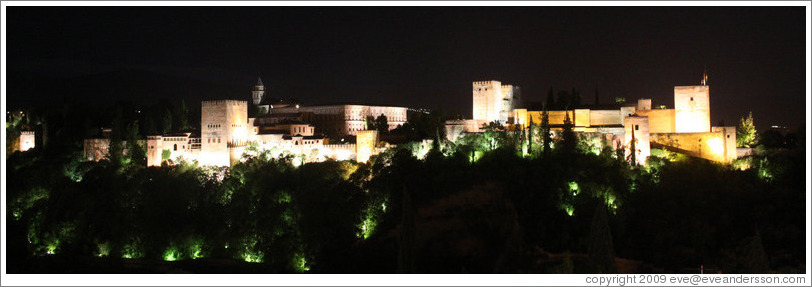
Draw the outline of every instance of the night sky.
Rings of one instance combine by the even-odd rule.
[[[196,103],[208,97],[250,100],[250,90],[260,75],[272,97],[295,98],[305,103],[354,102],[443,109],[448,113],[471,117],[471,81],[494,79],[521,86],[524,100],[543,101],[549,88],[583,91],[583,103],[593,102],[596,86],[604,103],[616,97],[653,99],[653,106],[664,104],[673,109],[673,86],[699,84],[704,68],[709,72],[712,126],[723,120],[730,126],[752,109],[757,127],[762,130],[771,125],[800,126],[805,120],[806,47],[804,7],[327,7],[7,7],[7,65],[9,92],[6,99],[10,108],[44,102],[60,102],[65,96],[47,82],[71,78],[98,79],[100,85],[152,85],[172,85],[172,81],[148,80],[134,84],[125,75],[152,73],[168,79],[192,79],[185,82],[225,87],[221,95],[204,95],[193,88],[181,88],[174,97]],[[115,94],[87,93],[71,94],[79,100],[112,102],[120,98]]]

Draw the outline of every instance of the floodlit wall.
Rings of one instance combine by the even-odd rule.
[[[367,130],[363,131],[358,131],[356,138],[356,162],[367,162],[369,158],[374,154],[375,147],[377,140],[377,130]]]
[[[328,144],[323,147],[329,151],[328,158],[336,160],[346,160],[357,159],[357,153],[356,155],[357,148],[357,144]]]
[[[485,121],[478,120],[450,120],[445,122],[446,138],[451,141],[455,141],[464,133],[468,133],[481,132],[480,128]]]
[[[183,134],[171,134],[160,136],[147,136],[146,146],[147,154],[147,166],[160,166],[164,160],[163,153],[168,152],[170,156],[166,159],[176,163],[182,160],[191,162],[199,159],[200,145],[199,138],[190,138],[191,133]]]
[[[651,109],[647,110],[637,110],[636,114],[640,116],[645,116],[649,118],[649,127],[651,133],[671,133],[675,132],[675,126],[674,109],[656,109],[652,110]]]
[[[514,107],[519,106],[520,96],[520,90],[518,86],[508,85],[501,85],[501,92],[502,102],[499,113],[499,119],[503,124],[507,122],[513,115],[511,112],[513,111]]]
[[[650,144],[649,123],[647,117],[633,116],[629,116],[624,119],[625,135],[625,140],[624,140],[627,158],[632,152],[636,152],[635,156],[638,164],[643,165],[645,164],[646,160],[650,155]],[[632,137],[634,137],[635,143],[635,151],[631,150]]]
[[[590,125],[590,110],[588,109],[575,109],[573,118],[571,118],[575,126],[582,127],[589,127]]]
[[[663,145],[667,149],[693,156],[720,162],[726,162],[725,137],[725,133],[721,132],[705,132],[701,133],[663,133],[651,134],[651,142]]]
[[[636,107],[634,106],[625,106],[620,108],[620,122],[625,123],[625,118],[629,116],[634,115],[636,112]]]
[[[512,119],[513,117],[513,122],[514,124],[522,127],[522,128],[526,128],[529,124],[530,122],[528,118],[528,113],[527,109],[514,109]]]
[[[710,132],[710,126],[709,90],[709,86],[675,86],[674,91],[675,117],[675,132],[679,133],[690,132]]]
[[[35,147],[35,132],[33,131],[22,131],[20,132],[19,141],[19,150],[22,151],[26,151]]]
[[[235,100],[218,100],[214,101],[203,101],[201,109],[201,149],[199,159],[200,165],[230,166],[232,156],[229,147],[244,147],[248,139],[248,131],[247,102]]]
[[[622,125],[623,123],[620,116],[620,110],[590,110],[589,121],[591,126],[601,126]]]
[[[650,99],[638,99],[638,103],[637,108],[638,111],[645,110],[651,110],[652,106],[652,100]]]
[[[147,136],[147,166],[160,166],[162,161],[163,143],[161,136]]]
[[[549,124],[552,125],[563,125],[566,116],[569,115],[570,121],[574,121],[574,114],[572,110],[568,110],[570,111],[548,111],[548,116]],[[541,116],[541,112],[539,112],[539,117],[538,115],[539,123],[540,125]]]
[[[712,127],[712,132],[719,132],[723,133],[723,142],[724,146],[725,162],[729,163],[733,161],[738,158],[736,143],[736,128],[733,126],[727,126],[723,127]]]
[[[343,104],[339,105],[310,106],[275,108],[270,111],[271,114],[286,114],[303,113],[306,117],[302,120],[314,125],[316,133],[335,133],[339,136],[355,135],[357,131],[366,130],[366,117],[369,116],[376,118],[381,115],[386,116],[389,130],[395,129],[397,126],[405,124],[408,119],[408,109],[405,107],[381,106],[355,105]]]
[[[502,107],[502,94],[501,90],[502,86],[499,81],[477,81],[473,83],[473,120],[483,120],[487,122],[496,121],[500,119],[500,111]]]

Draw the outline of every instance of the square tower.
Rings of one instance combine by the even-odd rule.
[[[674,91],[675,127],[676,133],[695,132],[710,132],[710,119],[709,96],[709,86],[705,85],[697,86],[675,86]]]
[[[33,131],[22,131],[20,132],[19,141],[19,150],[22,151],[26,151],[34,148],[35,146],[35,132]]]
[[[518,86],[508,85],[501,85],[501,91],[502,103],[500,109],[499,119],[503,124],[507,122],[510,116],[511,118],[513,109],[519,106],[520,96],[520,89]]]
[[[199,164],[204,165],[230,166],[234,156],[233,150],[241,150],[246,144],[248,137],[247,101],[231,100],[216,100],[214,101],[203,101],[201,105],[201,149],[199,159]]]
[[[162,136],[147,136],[147,166],[160,166],[162,161],[163,149],[163,143]]]
[[[628,116],[624,118],[625,136],[625,141],[626,157],[630,156],[631,152],[635,152],[636,161],[638,165],[645,165],[646,159],[651,155],[650,144],[649,122],[648,117],[640,116]],[[632,138],[634,138],[635,144],[635,150],[631,151],[632,142]]]
[[[473,119],[488,122],[500,120],[500,112],[502,108],[503,97],[502,90],[502,84],[498,81],[493,80],[489,81],[479,81],[473,82]]]
[[[375,146],[377,145],[378,133],[376,130],[363,130],[357,132],[356,141],[356,161],[360,163],[361,162],[367,162],[373,154],[375,150]]]

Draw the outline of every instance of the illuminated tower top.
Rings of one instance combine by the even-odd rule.
[[[253,91],[252,92],[252,101],[254,105],[257,105],[261,103],[265,93],[264,89],[264,85],[262,82],[260,77],[258,77],[258,81],[255,86]]]

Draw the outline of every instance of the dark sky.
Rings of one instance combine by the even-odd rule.
[[[673,108],[673,85],[698,85],[704,68],[708,67],[713,126],[723,119],[730,126],[751,109],[760,130],[774,124],[796,127],[805,122],[805,43],[805,7],[383,7],[7,7],[7,73],[35,73],[59,78],[109,73],[119,70],[139,70],[239,87],[219,97],[250,100],[250,91],[259,74],[274,97],[297,98],[311,104],[344,101],[354,101],[415,107],[439,108],[471,117],[471,81],[494,79],[521,86],[525,99],[543,101],[549,88],[583,90],[584,102],[591,103],[597,86],[603,102],[621,96],[629,99],[652,98],[655,106],[663,104]],[[41,100],[62,100],[62,95],[43,84],[32,88],[42,92]],[[180,92],[177,97],[199,102],[199,95]],[[9,105],[25,102],[11,94],[7,95]]]

